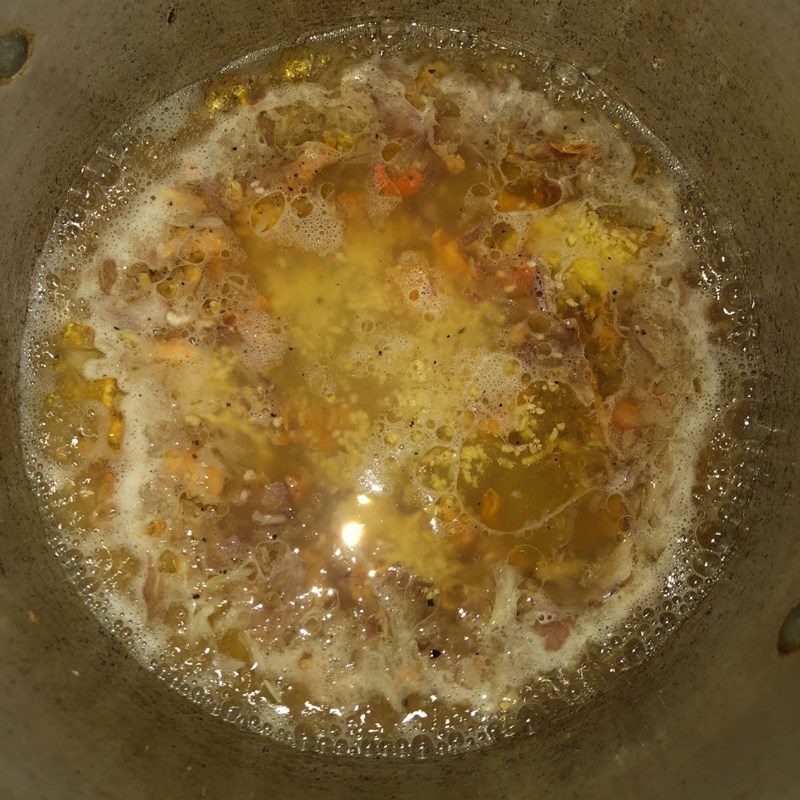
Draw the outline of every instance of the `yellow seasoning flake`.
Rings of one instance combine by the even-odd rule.
[[[291,82],[301,80],[308,80],[317,77],[319,74],[330,61],[330,55],[324,53],[308,52],[300,56],[286,60],[283,64],[282,71],[282,77],[287,81]]]
[[[66,347],[85,349],[89,349],[93,347],[94,343],[94,331],[91,327],[72,321],[66,324],[62,337],[62,345]]]
[[[323,143],[342,152],[348,152],[353,149],[355,142],[355,136],[351,133],[340,131],[332,131],[326,130],[322,136]]]
[[[111,410],[115,407],[115,403],[120,391],[115,378],[105,377],[92,382],[93,394],[102,402],[105,407]]]
[[[596,296],[604,296],[608,291],[608,284],[605,276],[599,264],[595,259],[586,257],[582,257],[574,259],[568,269],[568,275],[576,280],[583,289],[589,294]]]
[[[545,255],[545,259],[550,266],[555,269],[560,268],[562,261],[562,257],[560,253],[556,251],[550,251]]]
[[[124,423],[121,415],[115,414],[112,417],[107,436],[108,443],[112,448],[117,449],[120,447],[124,431]]]
[[[460,467],[462,476],[467,483],[473,487],[477,486],[477,479],[485,470],[488,456],[483,445],[466,445],[461,449],[460,458]]]
[[[255,78],[247,75],[230,76],[226,75],[214,80],[206,86],[204,93],[204,100],[206,108],[212,115],[230,110],[236,106],[250,103],[259,86]]]

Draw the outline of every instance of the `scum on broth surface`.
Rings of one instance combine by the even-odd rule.
[[[355,35],[240,69],[174,98],[113,142],[88,169],[42,266],[28,331],[27,440],[35,480],[61,533],[56,545],[114,629],[182,691],[225,715],[306,744],[358,753],[471,747],[599,684],[602,676],[638,662],[690,607],[703,577],[713,575],[730,513],[725,508],[698,528],[699,549],[688,543],[705,493],[727,501],[743,490],[732,447],[749,412],[745,397],[723,416],[719,397],[741,391],[729,381],[747,365],[733,359],[747,328],[732,318],[738,296],[699,259],[703,217],[680,208],[673,174],[653,142],[627,138],[580,84],[571,99],[550,80],[538,91],[523,89],[513,72],[525,63],[498,51],[412,53],[413,68],[392,47]]]

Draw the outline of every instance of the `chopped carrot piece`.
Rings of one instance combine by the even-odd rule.
[[[525,205],[524,200],[503,189],[499,193],[495,203],[498,211],[503,212],[508,212],[517,211],[523,209]]]
[[[374,180],[381,195],[407,197],[416,194],[423,185],[424,181],[422,172],[416,168],[412,168],[403,173],[396,181],[391,178],[385,164],[381,163],[374,168]]]
[[[413,167],[401,175],[394,183],[398,193],[403,197],[407,197],[417,193],[421,188],[424,182],[423,175],[421,171]]]
[[[619,401],[615,406],[611,419],[612,423],[617,427],[623,430],[634,430],[640,428],[640,423],[638,409],[632,403],[624,401]]]
[[[500,430],[500,425],[497,419],[491,417],[478,420],[478,428],[490,434],[497,434]]]
[[[375,183],[380,194],[391,196],[399,196],[400,192],[394,182],[389,175],[385,164],[381,163],[374,168],[374,175]]]
[[[483,522],[488,525],[492,525],[495,522],[500,509],[501,503],[499,495],[494,489],[490,488],[485,491],[482,498],[480,515]]]

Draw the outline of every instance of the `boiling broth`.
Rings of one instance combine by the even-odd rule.
[[[676,580],[687,539],[700,520],[699,475],[719,469],[715,424],[744,412],[738,395],[727,418],[731,379],[743,365],[735,348],[720,342],[719,284],[700,275],[703,265],[687,221],[679,168],[582,83],[567,94],[539,66],[496,46],[431,43],[419,30],[399,45],[353,31],[249,61],[167,100],[125,131],[90,171],[100,204],[86,196],[56,225],[53,248],[40,268],[28,327],[24,434],[36,485],[56,526],[58,551],[80,568],[94,602],[139,657],[192,696],[273,735],[356,753],[469,747],[514,726],[553,681],[586,663],[608,667],[605,647]],[[656,628],[673,629],[681,613],[667,598]],[[643,657],[628,639],[622,660]]]

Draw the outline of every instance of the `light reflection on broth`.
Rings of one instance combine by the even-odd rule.
[[[477,62],[458,50],[379,47],[356,35],[249,65],[171,99],[148,116],[145,151],[158,152],[159,169],[131,149],[115,211],[83,222],[90,246],[63,241],[44,264],[28,335],[27,444],[48,509],[62,532],[62,552],[86,565],[94,596],[137,633],[131,647],[191,695],[196,689],[263,730],[287,731],[356,752],[371,742],[443,742],[457,749],[486,739],[487,726],[522,713],[539,679],[574,666],[630,614],[656,599],[682,542],[698,518],[696,470],[714,460],[707,436],[730,360],[717,343],[712,294],[698,281],[670,168],[594,104],[527,87],[507,54],[487,48]]]

